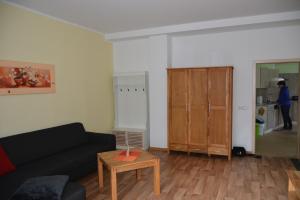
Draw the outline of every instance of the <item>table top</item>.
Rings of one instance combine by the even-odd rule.
[[[299,199],[300,197],[300,171],[289,170],[288,172],[287,170],[287,172],[289,179],[289,199]]]
[[[287,171],[288,176],[291,181],[295,187],[299,188],[300,190],[300,171],[288,170],[290,171]]]
[[[111,151],[100,153],[97,154],[99,159],[109,168],[115,167],[113,168],[122,167],[128,167],[132,165],[140,164],[149,162],[156,161],[158,158],[150,153],[146,151],[139,149],[133,149],[130,151],[136,151],[140,152],[139,156],[133,161],[122,161],[114,159],[119,155],[119,154],[121,151],[125,151],[123,150],[119,150]]]

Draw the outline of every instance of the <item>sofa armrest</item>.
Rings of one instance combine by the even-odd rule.
[[[90,143],[93,143],[105,145],[111,145],[115,150],[116,148],[116,139],[115,135],[111,134],[99,133],[90,132],[86,132],[87,136],[88,134],[88,139]]]

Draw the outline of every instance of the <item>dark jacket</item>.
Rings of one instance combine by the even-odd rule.
[[[289,93],[288,87],[286,86],[282,86],[284,87],[281,87],[278,99],[277,101],[279,105],[291,105]]]

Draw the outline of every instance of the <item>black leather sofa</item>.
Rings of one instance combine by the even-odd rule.
[[[10,173],[0,177],[0,200],[7,200],[25,180],[31,177],[54,175],[69,175],[71,181],[76,180],[97,169],[97,152],[111,151],[116,149],[116,140],[114,135],[86,132],[81,122],[64,125],[50,128],[11,136],[0,138],[0,142],[12,162],[16,167],[16,171]],[[62,199],[64,200],[75,199],[81,199],[77,197],[84,195],[85,191],[78,183],[74,183],[70,182],[65,188]],[[76,192],[81,193],[76,196]]]

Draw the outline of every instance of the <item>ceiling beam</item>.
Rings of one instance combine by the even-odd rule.
[[[177,25],[165,26],[136,30],[120,32],[112,33],[105,34],[105,39],[110,41],[117,40],[128,39],[142,37],[148,37],[153,35],[168,34],[173,34],[187,32],[208,30],[215,29],[234,27],[239,27],[243,26],[265,24],[279,22],[283,22],[300,21],[300,11],[294,11],[290,12],[287,12],[271,14],[260,15],[244,17],[232,18],[199,22],[182,24]]]

